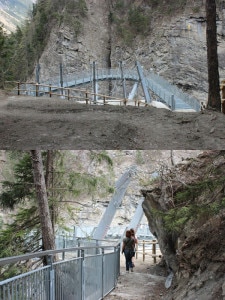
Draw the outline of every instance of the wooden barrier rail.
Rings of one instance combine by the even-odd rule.
[[[5,83],[10,85],[10,88],[5,88],[6,90],[11,91],[16,91],[17,96],[24,95],[28,95],[28,93],[33,93],[37,97],[45,95],[49,95],[50,99],[53,96],[63,97],[69,100],[77,100],[77,102],[83,102],[87,104],[101,104],[105,105],[114,102],[120,105],[127,105],[128,99],[124,99],[116,97],[109,96],[92,92],[87,90],[81,89],[54,86],[50,84],[48,85],[44,84],[40,84],[32,82],[18,82],[8,81]],[[138,107],[142,105],[146,106],[149,105],[142,100],[134,100],[134,104]],[[94,96],[96,98],[102,98],[95,101],[93,100]]]
[[[153,262],[155,263],[157,262],[157,258],[161,258],[162,256],[162,255],[160,251],[161,250],[157,251],[156,246],[158,244],[157,240],[139,240],[137,245],[136,246],[136,255],[135,253],[136,258],[138,258],[138,254],[142,254],[143,256],[143,261],[145,261],[146,254],[152,257],[153,258]],[[152,246],[151,249],[146,248],[146,246]]]
[[[222,113],[224,113],[225,115],[225,80],[222,80],[220,87],[221,93],[222,94],[221,97],[221,109]]]

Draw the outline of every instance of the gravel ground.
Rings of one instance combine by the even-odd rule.
[[[198,113],[192,113],[172,112],[168,110],[151,107],[115,106],[99,106],[80,104],[61,99],[35,98],[20,96],[10,96],[1,91],[0,96],[0,149],[53,149],[65,149],[69,150],[82,149],[173,149],[225,149],[225,137],[224,132],[225,122],[225,118],[224,114],[213,111],[206,110]]]
[[[121,254],[121,263],[120,276],[116,288],[108,295],[103,299],[110,300],[163,300],[166,293],[166,290],[164,285],[166,278],[165,269],[156,264],[153,263],[153,259],[147,256],[144,262],[141,256],[134,260],[135,264],[134,271],[133,273],[126,273],[125,268],[125,257]]]

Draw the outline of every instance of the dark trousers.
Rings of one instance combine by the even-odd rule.
[[[126,261],[126,271],[129,271],[129,268],[132,268],[132,258],[133,252],[134,251],[125,249],[124,252],[125,257]]]

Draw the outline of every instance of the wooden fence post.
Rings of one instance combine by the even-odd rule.
[[[67,97],[69,101],[70,99],[70,89],[68,89],[68,92]]]
[[[88,92],[86,90],[86,106],[88,103],[88,99],[89,101],[88,96]]]
[[[51,99],[52,95],[51,85],[51,83],[49,86],[49,96]]]
[[[225,114],[225,99],[223,99],[222,102],[222,113]]]
[[[39,87],[38,83],[36,83],[36,97],[38,97],[38,93]]]
[[[221,106],[222,113],[224,113],[225,115],[225,80],[222,80],[222,84],[221,88],[222,92],[221,102],[222,108]]]
[[[20,82],[18,82],[17,85],[18,86],[17,91],[18,97],[20,94]]]
[[[143,261],[145,261],[145,240],[143,240]]]
[[[152,240],[153,244],[152,245],[152,250],[153,260],[156,265],[156,240]]]

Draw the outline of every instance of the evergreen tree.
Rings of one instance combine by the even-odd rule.
[[[6,211],[11,211],[10,219],[10,223],[1,225],[0,240],[0,257],[12,256],[46,249],[42,242],[43,238],[41,231],[41,224],[39,215],[38,204],[35,189],[31,156],[28,152],[9,152],[10,159],[13,161],[13,175],[2,182],[2,190],[0,194],[0,206]],[[102,192],[107,194],[113,192],[113,188],[109,186],[104,176],[95,176],[85,173],[77,168],[77,170],[71,169],[69,162],[69,154],[62,151],[43,151],[42,156],[47,194],[48,202],[53,230],[52,236],[55,236],[54,226],[56,225],[67,230],[67,223],[65,219],[60,217],[60,211],[67,212],[71,219],[74,219],[78,207],[71,206],[71,204],[84,205],[76,201],[76,197],[80,195],[93,195]],[[112,168],[112,161],[105,151],[100,152],[94,151],[90,151],[90,160],[100,164],[105,162]],[[0,270],[0,275],[2,278],[1,270],[4,274],[4,277],[15,275],[26,268],[27,264]],[[40,209],[41,213],[45,210]]]

